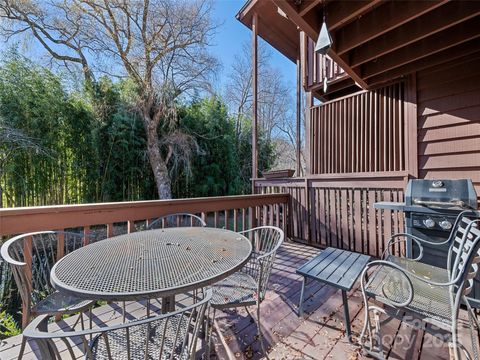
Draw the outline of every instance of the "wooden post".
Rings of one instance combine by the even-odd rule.
[[[254,13],[252,19],[252,85],[253,107],[252,140],[252,193],[255,193],[255,188],[254,181],[258,175],[258,156],[257,141],[258,119],[258,50],[258,17],[257,13]]]
[[[297,82],[296,115],[296,161],[297,165],[296,170],[296,176],[298,177],[302,176],[301,171],[302,167],[301,166],[301,80],[302,82],[301,75],[301,66],[300,53],[296,63],[297,65]]]
[[[305,112],[305,151],[306,171],[306,175],[311,174],[311,166],[310,161],[311,155],[310,153],[311,149],[310,139],[311,141],[310,127],[311,115],[310,117],[311,112],[311,108],[313,104],[312,92],[306,92],[305,97],[306,101]]]
[[[418,178],[418,152],[417,129],[417,98],[416,73],[415,73],[408,76],[405,83],[405,110],[404,114],[405,118],[405,137],[406,165],[409,175],[415,178]]]

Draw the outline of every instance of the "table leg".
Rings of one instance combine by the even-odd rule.
[[[307,280],[305,276],[304,275],[302,282],[302,284],[300,298],[298,310],[298,315],[299,317],[303,316],[303,310],[304,294],[306,282]]]
[[[342,294],[344,313],[344,318],[346,330],[346,334],[349,342],[352,343],[351,334],[351,326],[349,313],[348,302],[347,294],[345,290],[342,290]]]
[[[167,313],[175,311],[175,296],[170,296],[168,297],[163,297],[162,300],[162,313]]]

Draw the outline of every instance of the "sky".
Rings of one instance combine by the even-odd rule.
[[[212,52],[222,63],[222,70],[219,76],[220,80],[223,84],[235,58],[241,51],[243,42],[251,42],[252,35],[250,29],[237,20],[235,16],[247,0],[215,0],[213,6],[214,6],[212,15],[213,19],[221,23],[216,35],[213,40]],[[280,70],[288,84],[294,89],[296,89],[296,65],[275,49],[268,45],[272,52],[271,61],[272,65]]]
[[[222,65],[220,72],[217,77],[219,83],[214,87],[219,90],[223,89],[229,73],[236,56],[240,54],[242,50],[242,45],[246,42],[250,44],[252,37],[251,30],[238,21],[235,16],[247,0],[213,0],[213,9],[211,15],[214,21],[220,24],[212,40],[211,52],[220,60]],[[295,64],[269,45],[266,46],[271,49],[271,55],[270,60],[273,67],[279,69],[289,87],[292,88],[292,95],[296,88],[296,71]],[[35,60],[49,58],[49,56],[45,56],[45,50],[33,40],[31,40],[21,46],[20,50],[25,51],[25,55]],[[6,43],[0,40],[0,53],[8,49],[11,45],[20,39],[15,37],[12,42]]]

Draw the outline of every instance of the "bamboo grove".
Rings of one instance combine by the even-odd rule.
[[[75,86],[82,89],[68,89],[68,83],[49,70],[37,65],[12,51],[0,65],[0,150],[1,202],[3,207],[153,199],[158,197],[145,148],[145,134],[140,119],[133,111],[129,101],[129,80],[115,81],[103,76],[94,86]],[[190,157],[173,159],[169,162],[174,198],[187,197],[240,194],[249,191],[251,148],[249,119],[244,120],[247,125],[241,134],[236,133],[234,124],[221,100],[215,97],[199,98],[177,104],[178,120],[175,125],[182,134],[188,134],[190,142]],[[274,146],[264,137],[260,137],[260,169],[268,169],[274,161]],[[5,129],[14,129],[23,141],[17,142]],[[162,139],[164,129],[159,129],[159,139]]]

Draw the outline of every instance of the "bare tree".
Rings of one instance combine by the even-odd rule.
[[[0,15],[3,19],[2,28],[3,34],[8,37],[28,32],[41,44],[54,59],[62,62],[67,66],[74,64],[80,65],[87,81],[93,81],[95,72],[100,71],[113,76],[128,77],[134,84],[136,96],[135,105],[142,118],[147,137],[147,151],[160,198],[171,198],[171,184],[167,161],[173,161],[177,152],[182,152],[191,142],[179,134],[176,125],[175,103],[180,96],[194,89],[208,89],[211,77],[218,63],[207,51],[215,26],[211,21],[209,13],[211,3],[207,0],[49,0],[38,2],[31,0],[0,0]],[[172,137],[159,142],[158,136],[159,126],[164,132]],[[159,147],[163,144],[166,148],[163,153]],[[174,143],[177,138],[181,143]]]
[[[271,66],[271,53],[264,43],[260,43],[258,50],[258,113],[259,125],[268,140],[274,140],[278,147],[279,160],[279,164],[290,164],[292,156],[295,162],[296,129],[295,124],[295,106],[291,94],[291,89],[285,81],[280,70]],[[252,74],[251,47],[249,43],[244,43],[241,53],[236,56],[228,77],[230,81],[227,83],[225,97],[231,114],[235,116],[237,135],[238,140],[245,120],[252,118],[253,97],[252,92]],[[285,154],[293,148],[293,154]]]

